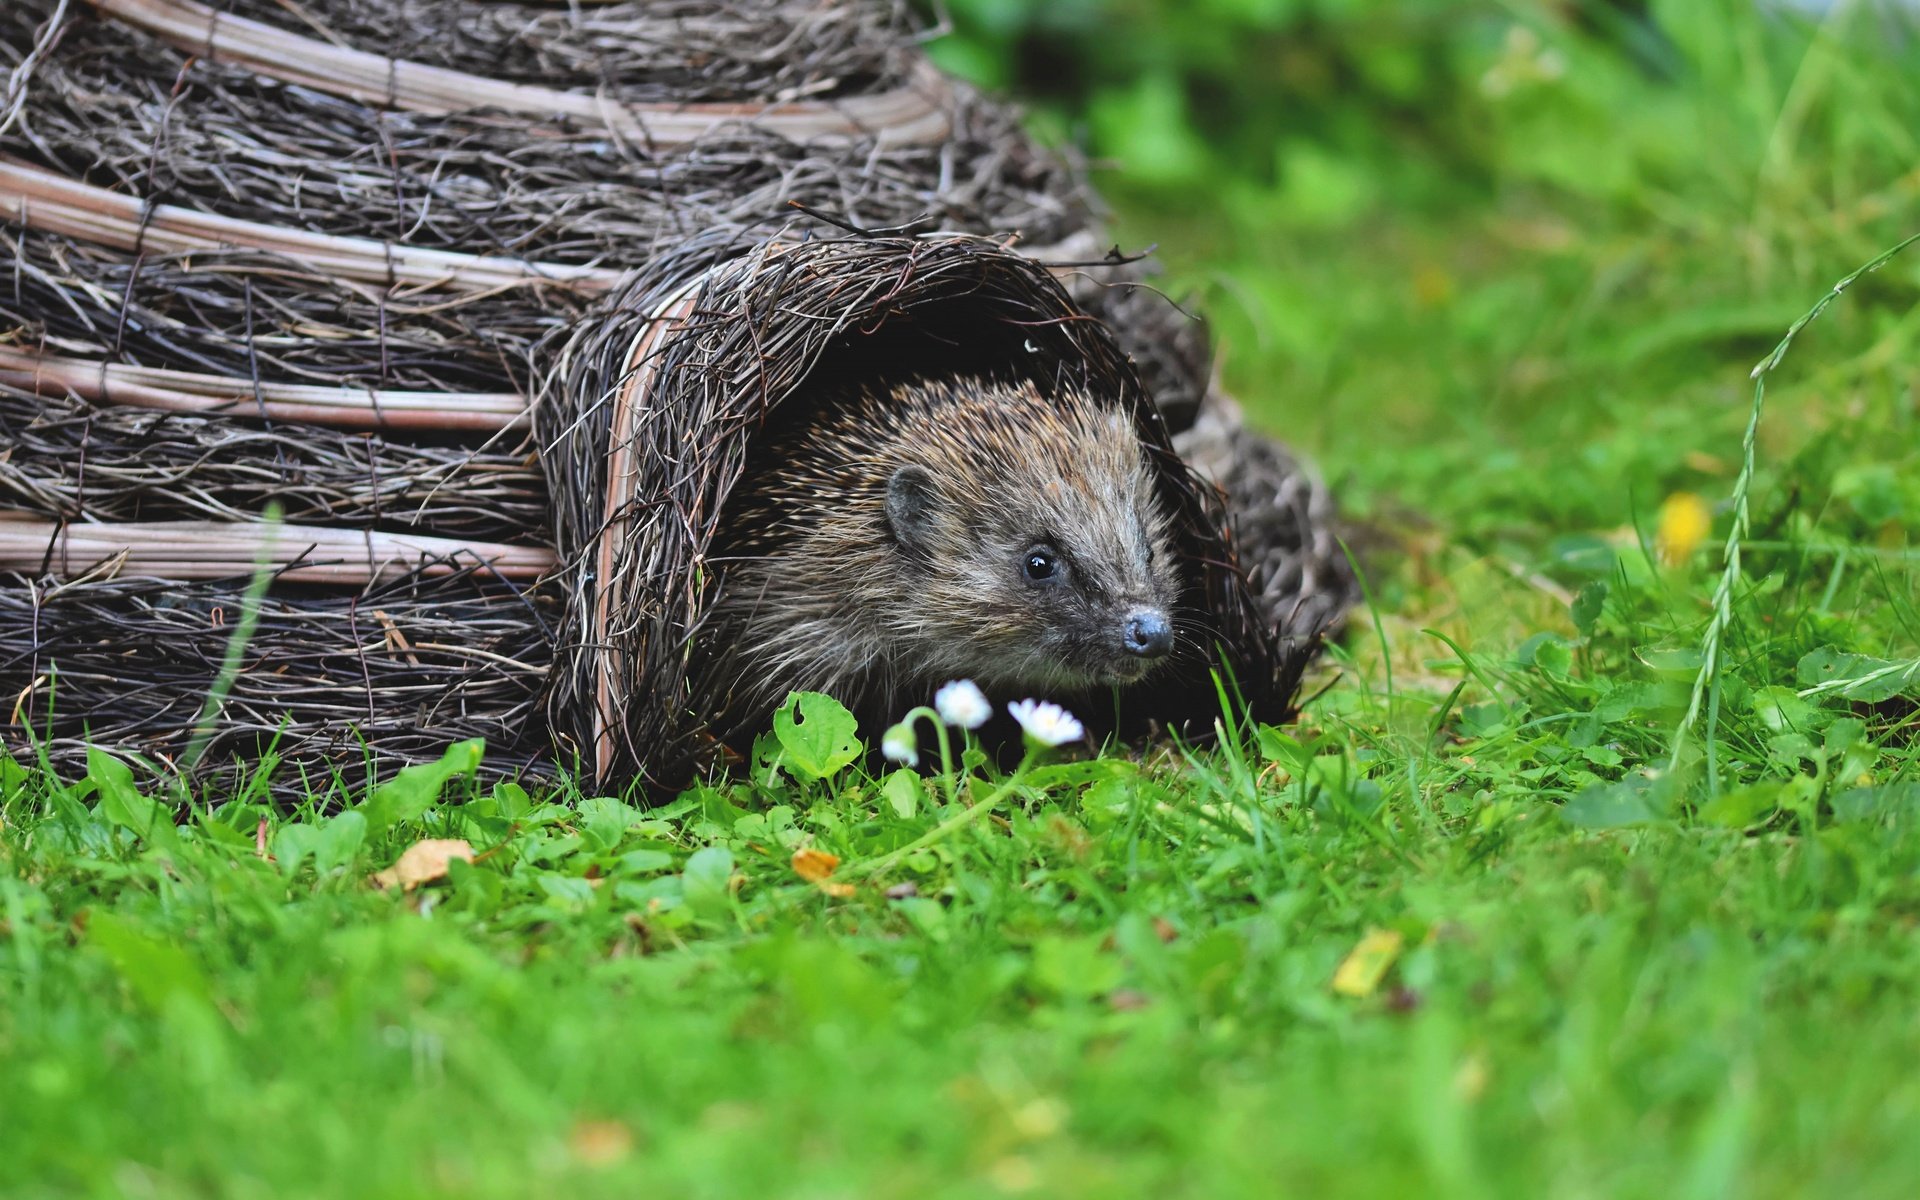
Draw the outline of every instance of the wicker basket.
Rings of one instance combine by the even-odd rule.
[[[710,764],[711,681],[688,669],[690,642],[713,598],[701,556],[760,419],[830,376],[938,367],[934,331],[969,339],[969,369],[1088,384],[1129,412],[1157,464],[1210,650],[1119,713],[1123,733],[1210,720],[1214,670],[1225,669],[1261,716],[1285,715],[1313,642],[1350,600],[1323,488],[1285,452],[1247,432],[1208,386],[1203,333],[1139,281],[1146,265],[1104,254],[1099,212],[1077,164],[1032,145],[1009,113],[928,67],[902,8],[881,3],[499,4],[476,0],[323,0],[292,9],[268,0],[14,0],[0,17],[0,257],[12,286],[0,291],[0,670],[11,753],[72,762],[93,741],[167,774],[249,771],[267,753],[287,780],[390,770],[460,737],[486,736],[491,771],[579,770],[609,787],[633,778],[668,787]],[[1197,477],[1175,449],[1185,437],[1206,475]]]

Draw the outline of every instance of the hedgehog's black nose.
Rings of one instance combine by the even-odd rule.
[[[1158,658],[1167,654],[1173,646],[1173,631],[1165,615],[1156,610],[1138,610],[1127,618],[1123,639],[1124,647],[1128,653],[1144,658]]]

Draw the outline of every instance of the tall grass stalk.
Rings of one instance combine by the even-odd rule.
[[[1779,367],[1796,337],[1857,280],[1879,269],[1920,240],[1918,233],[1894,245],[1838,282],[1790,326],[1777,346],[1751,370],[1754,390],[1749,419],[1743,437],[1741,466],[1732,491],[1733,518],[1723,552],[1724,565],[1713,594],[1711,616],[1701,642],[1701,663],[1692,686],[1688,707],[1674,734],[1668,771],[1676,770],[1689,734],[1698,726],[1704,701],[1706,708],[1705,750],[1709,796],[1719,794],[1716,743],[1725,637],[1732,622],[1733,596],[1742,578],[1741,553],[1750,525],[1750,490],[1755,469],[1757,434],[1763,414],[1767,376]]]
[[[264,517],[265,531],[260,543],[252,577],[242,599],[241,610],[227,643],[219,672],[210,687],[195,725],[193,735],[181,761],[183,785],[203,757],[216,729],[216,722],[241,669],[245,653],[255,633],[264,596],[275,575],[274,555],[282,518],[280,505],[270,502]]]

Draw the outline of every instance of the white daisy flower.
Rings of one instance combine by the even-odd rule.
[[[937,691],[934,698],[934,706],[941,719],[948,724],[968,730],[978,730],[992,715],[992,707],[980,688],[970,680],[949,681]]]
[[[887,760],[910,767],[917,767],[919,759],[916,736],[911,726],[903,723],[894,725],[884,732],[881,742],[881,752]]]
[[[1027,699],[1010,704],[1008,710],[1030,738],[1044,745],[1052,747],[1079,740],[1086,734],[1080,721],[1056,703]]]

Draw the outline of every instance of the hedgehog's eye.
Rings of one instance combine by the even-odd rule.
[[[1055,579],[1060,571],[1059,555],[1051,547],[1040,545],[1028,550],[1023,557],[1022,568],[1026,578],[1032,583],[1044,583]]]

